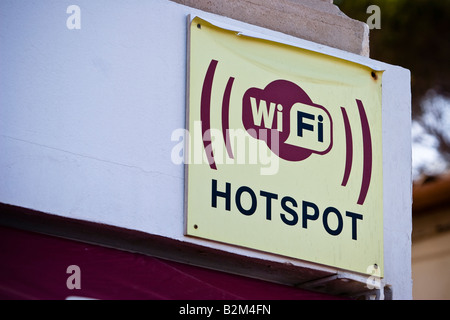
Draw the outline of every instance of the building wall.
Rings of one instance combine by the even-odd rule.
[[[337,6],[332,5],[332,0],[219,0],[212,1],[205,0],[172,0],[172,1],[205,11],[229,17],[234,19],[294,36],[300,38],[369,57],[369,29],[366,24],[349,18],[342,13]]]
[[[414,186],[413,213],[412,256],[413,298],[418,300],[429,299],[450,299],[450,196],[450,176],[447,172],[438,176],[430,177],[417,181]]]
[[[420,240],[414,242],[412,248],[412,256],[413,298],[419,300],[450,300],[450,278],[449,274],[450,266],[450,232],[447,232],[428,238]]]

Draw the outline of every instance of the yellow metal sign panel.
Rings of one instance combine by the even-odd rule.
[[[381,81],[382,73],[352,62],[296,47],[245,35],[217,27],[199,18],[194,18],[189,27],[188,97],[186,151],[186,234],[192,236],[263,251],[357,272],[372,274],[375,266],[377,273],[383,275],[383,226]]]

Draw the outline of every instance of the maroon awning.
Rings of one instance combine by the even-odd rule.
[[[312,292],[291,287],[188,265],[164,260],[140,254],[128,252],[12,228],[0,226],[0,299],[66,299],[73,296],[109,300],[121,299],[178,300],[281,300],[342,299],[338,297]],[[69,289],[67,285],[68,278],[75,275],[74,270],[67,274],[67,268],[72,265],[78,266],[81,289]]]

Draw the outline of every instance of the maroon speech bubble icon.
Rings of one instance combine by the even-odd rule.
[[[321,154],[326,154],[332,149],[332,122],[330,114],[324,107],[314,103],[303,89],[294,83],[286,80],[276,80],[267,85],[264,89],[255,88],[251,88],[246,91],[243,97],[243,102],[242,119],[244,127],[250,135],[256,139],[264,141],[271,150],[281,158],[288,161],[301,161],[306,159],[314,153]],[[309,123],[312,119],[316,120],[314,114],[299,112],[297,124],[297,128],[291,128],[291,109],[297,102],[315,108],[323,114],[325,112],[329,122],[329,131],[325,132],[329,137],[329,146],[324,150],[319,151],[287,143],[287,141],[292,132],[301,135],[304,130],[314,130],[313,126]],[[277,130],[275,135],[266,132]],[[322,116],[318,116],[320,121],[324,120]],[[270,138],[277,135],[278,139]],[[319,133],[318,139],[322,139]]]

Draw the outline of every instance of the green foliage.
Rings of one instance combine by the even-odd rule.
[[[381,30],[374,29],[370,31],[370,42],[371,58],[404,67],[411,70],[412,76],[413,110],[413,116],[418,117],[422,114],[421,102],[429,89],[443,95],[450,96],[450,0],[334,0],[334,4],[338,5],[341,10],[351,18],[365,22],[371,14],[366,12],[369,5],[378,5],[381,10]]]

